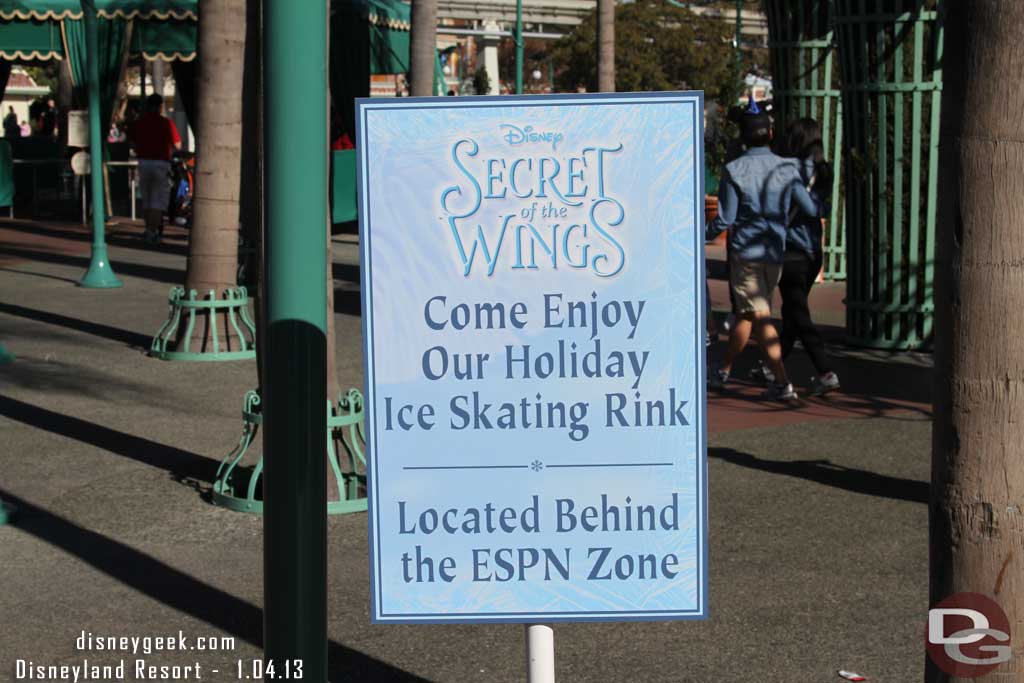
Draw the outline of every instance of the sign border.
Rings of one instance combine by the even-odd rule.
[[[401,624],[534,623],[702,620],[709,616],[708,604],[707,425],[706,355],[703,340],[695,344],[700,418],[699,448],[696,459],[701,533],[697,536],[698,554],[697,608],[692,610],[661,610],[493,613],[386,614],[381,609],[381,582],[379,578],[379,543],[375,543],[375,529],[379,526],[376,494],[377,478],[374,471],[375,458],[374,373],[371,274],[371,237],[368,231],[369,186],[365,179],[368,169],[365,116],[373,110],[578,105],[591,103],[618,104],[661,102],[694,104],[695,158],[704,160],[704,91],[674,91],[668,92],[482,96],[462,97],[356,98],[357,187],[364,380],[364,416],[365,422],[370,576],[371,624]],[[698,331],[706,318],[705,297],[699,296],[700,285],[705,283],[704,234],[704,168],[699,168],[695,174],[694,225],[694,254],[699,256],[694,272]]]

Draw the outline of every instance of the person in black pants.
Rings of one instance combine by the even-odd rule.
[[[812,383],[811,395],[820,395],[840,388],[839,378],[830,365],[822,336],[812,321],[807,299],[822,265],[822,227],[820,219],[792,214],[786,241],[783,269],[778,288],[781,294],[783,327],[781,337],[781,347],[783,359],[787,358],[798,338],[809,356],[818,374]],[[791,123],[779,145],[778,155],[799,159],[802,177],[807,187],[825,200],[831,191],[833,177],[831,166],[825,159],[820,126],[813,119],[803,118]]]

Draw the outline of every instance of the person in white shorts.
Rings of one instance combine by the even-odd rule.
[[[808,216],[822,216],[825,210],[823,202],[804,187],[796,160],[779,157],[771,151],[772,127],[770,118],[752,99],[740,122],[741,136],[748,152],[727,164],[719,188],[719,213],[706,230],[711,237],[728,228],[732,245],[730,257],[730,287],[733,294],[738,321],[730,331],[729,345],[721,364],[709,377],[709,387],[716,389],[724,388],[730,376],[733,362],[745,348],[752,334],[762,348],[775,379],[764,396],[771,399],[793,400],[796,396],[783,364],[778,334],[771,320],[771,298],[782,271],[788,220],[791,207]]]

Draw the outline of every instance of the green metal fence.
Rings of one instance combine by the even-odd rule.
[[[367,507],[366,487],[365,432],[364,401],[361,392],[351,388],[347,393],[341,393],[334,405],[327,401],[327,455],[326,460],[334,475],[336,499],[327,503],[327,514],[331,515],[365,511]],[[263,514],[263,491],[264,459],[261,455],[253,464],[245,462],[263,424],[262,401],[258,390],[251,390],[245,394],[242,412],[243,432],[238,444],[223,460],[216,474],[211,499],[213,503],[236,511]]]
[[[249,301],[245,287],[229,288],[224,291],[222,298],[218,298],[215,290],[209,290],[204,298],[194,289],[186,291],[181,285],[170,288],[168,319],[152,339],[150,355],[165,360],[212,361],[254,359],[255,355],[256,328],[248,310]],[[198,324],[208,341],[193,347],[193,336]],[[175,348],[176,335],[182,339],[181,348]]]
[[[835,51],[833,41],[831,0],[765,0],[764,7],[768,19],[770,52],[773,80],[774,116],[777,131],[783,131],[790,121],[806,117],[816,119],[822,127],[827,156],[835,167],[832,210],[824,230],[824,278],[830,280],[846,279],[845,213],[841,193],[841,174],[843,155],[843,125],[838,66],[834,64]]]
[[[942,73],[941,64],[943,38],[941,0],[835,0],[833,17],[842,69],[842,95],[847,147],[845,191],[847,206],[847,331],[850,342],[878,348],[918,348],[928,345],[932,336],[936,189]]]

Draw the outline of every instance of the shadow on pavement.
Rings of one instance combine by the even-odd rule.
[[[152,339],[152,335],[146,335],[110,326],[31,308],[0,302],[0,313],[8,314],[70,329],[124,343],[129,346],[148,350]]]
[[[336,280],[341,280],[354,283],[358,285],[361,282],[360,269],[358,265],[333,262],[332,265],[332,277]]]
[[[336,287],[334,294],[334,312],[338,314],[343,314],[357,317],[361,315],[361,296],[359,291],[340,289]]]
[[[874,357],[845,348],[829,345],[827,352],[842,384],[842,390],[813,401],[814,405],[820,404],[856,416],[882,416],[894,411],[908,411],[926,418],[931,416],[933,373],[932,367],[901,360],[898,353],[893,357]],[[802,397],[806,394],[806,380],[816,373],[808,357],[798,346],[786,361],[787,372]],[[743,380],[761,358],[760,350],[751,344],[736,361],[733,370],[733,376],[740,387],[750,384]],[[724,343],[718,343],[710,357],[710,367],[714,367],[724,351]],[[734,397],[759,401],[760,389],[752,394],[730,392]],[[781,410],[792,410],[783,406]]]
[[[826,459],[784,461],[764,459],[728,448],[710,447],[707,456],[746,468],[808,480],[827,486],[867,495],[924,504],[928,504],[930,485],[926,482],[888,476],[835,464]]]
[[[118,581],[174,609],[201,620],[256,646],[262,645],[262,610],[246,601],[201,581],[155,558],[108,537],[84,528],[0,489],[0,498],[15,505],[19,510],[17,528],[77,558]],[[426,680],[333,641],[328,642],[329,678],[334,681],[363,680],[413,683]]]
[[[73,279],[49,274],[4,267],[0,267],[0,271],[23,275],[26,275],[55,280],[72,284],[78,284],[78,281]]]
[[[845,392],[864,396],[911,402],[927,405],[927,410],[922,412],[930,416],[931,412],[934,371],[932,367],[892,360],[883,356],[878,358],[860,355],[844,355],[834,360],[841,378]],[[807,358],[801,351],[801,356]]]
[[[111,264],[116,274],[129,276],[177,285],[185,282],[185,270],[111,260]],[[75,256],[57,253],[0,244],[0,255],[8,256],[17,259],[29,261],[35,261],[80,267],[85,272],[89,265],[91,259],[87,256]]]
[[[109,452],[168,472],[180,481],[190,480],[208,483],[212,482],[219,463],[207,457],[56,412],[8,397],[0,395],[0,415],[33,427],[98,447]]]
[[[105,239],[109,245],[118,247],[177,254],[186,257],[188,253],[188,244],[171,243],[165,238],[158,247],[143,242],[140,228],[130,232],[122,228],[118,230],[118,226],[110,226],[105,233]],[[0,228],[34,234],[39,234],[56,238],[87,242],[91,242],[92,238],[91,230],[55,227],[38,223],[5,222],[0,224]]]
[[[3,366],[0,370],[0,381],[5,386],[19,386],[34,392],[45,392],[50,399],[55,394],[69,394],[87,397],[97,400],[109,400],[115,396],[124,400],[147,400],[153,402],[153,386],[120,378],[77,363],[67,363],[58,359],[54,353],[42,358],[23,353],[17,344],[9,348],[18,348],[17,362]],[[35,338],[60,338],[60,330],[56,334],[39,335]]]

